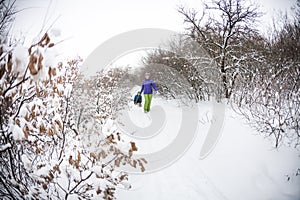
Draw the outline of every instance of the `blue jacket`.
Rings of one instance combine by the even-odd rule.
[[[144,92],[144,94],[152,94],[153,90],[152,92],[152,88],[156,91],[158,90],[156,86],[156,85],[153,80],[149,79],[144,79],[142,84],[141,93]]]

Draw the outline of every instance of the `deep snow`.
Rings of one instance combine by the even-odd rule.
[[[198,104],[199,112],[199,120],[197,134],[195,139],[189,149],[185,152],[181,158],[171,165],[156,172],[147,173],[147,164],[145,174],[131,174],[130,179],[132,187],[129,191],[120,189],[117,193],[117,199],[168,200],[181,200],[185,199],[194,200],[205,199],[254,200],[272,200],[295,200],[300,199],[300,176],[295,176],[295,174],[300,162],[299,153],[296,149],[284,146],[279,149],[274,149],[270,141],[262,137],[255,131],[248,126],[243,118],[232,111],[230,107],[226,105],[225,116],[225,122],[222,130],[222,134],[217,144],[213,150],[208,156],[201,160],[199,155],[211,123],[215,118],[212,112],[212,108],[213,102],[202,102]],[[161,132],[153,137],[145,138],[132,137],[136,142],[140,152],[148,152],[157,151],[172,142],[176,135],[180,118],[181,109],[176,102],[168,101],[162,99],[158,96],[154,96],[152,106],[161,105],[165,111],[167,120]],[[137,126],[144,127],[150,124],[152,119],[144,113],[142,107],[137,107],[131,103],[129,111],[130,120]]]

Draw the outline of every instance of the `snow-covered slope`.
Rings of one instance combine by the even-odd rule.
[[[265,200],[269,199],[276,200],[295,200],[300,199],[300,176],[295,176],[300,160],[298,151],[294,149],[286,147],[282,147],[279,149],[274,149],[269,141],[260,136],[248,126],[242,118],[236,114],[228,107],[226,107],[225,120],[221,137],[213,151],[203,160],[199,159],[200,152],[207,133],[214,117],[212,113],[212,102],[203,102],[198,104],[199,112],[199,122],[196,137],[189,149],[175,162],[171,165],[155,172],[147,173],[147,165],[145,174],[131,174],[132,187],[129,191],[121,190],[117,193],[117,198],[124,200],[129,199],[154,200],[194,200],[205,199],[212,200],[217,199],[242,200]],[[157,151],[173,141],[176,136],[177,123],[179,124],[181,108],[174,102],[168,102],[158,97],[154,97],[153,102],[153,108],[157,105],[161,106],[166,114],[166,121],[161,131],[156,135],[144,138],[134,137],[141,152],[152,151]],[[150,117],[144,113],[142,108],[131,105],[129,112],[130,119],[136,126],[145,127],[152,123],[155,117],[160,118],[160,116],[155,116],[155,109]]]

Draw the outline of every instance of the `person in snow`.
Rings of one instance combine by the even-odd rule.
[[[144,112],[146,113],[150,111],[151,102],[152,98],[153,90],[154,89],[156,93],[158,90],[156,86],[156,85],[152,79],[150,79],[150,73],[145,73],[145,78],[142,83],[142,87],[140,93],[144,92],[144,97],[145,101],[144,106]]]
[[[135,95],[134,100],[134,104],[140,106],[141,108],[142,98],[141,93],[139,92]]]

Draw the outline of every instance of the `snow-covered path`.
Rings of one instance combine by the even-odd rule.
[[[206,102],[198,104],[199,108],[198,127],[196,136],[192,141],[192,145],[177,159],[173,162],[157,171],[147,170],[147,164],[145,174],[131,174],[132,189],[128,191],[124,190],[120,190],[117,194],[117,198],[121,199],[162,200],[181,200],[185,199],[192,200],[206,199],[210,200],[219,199],[240,200],[238,199],[248,200],[255,200],[277,199],[296,200],[300,198],[300,178],[293,174],[299,166],[299,153],[294,149],[282,147],[278,150],[273,149],[270,143],[259,136],[245,124],[245,122],[241,117],[236,115],[229,107],[226,107],[225,117],[223,129],[221,137],[214,149],[206,158],[200,160],[200,152],[211,124],[216,118],[213,114],[213,102]],[[147,136],[127,134],[135,140],[139,149],[138,154],[151,154],[160,151],[173,142],[176,138],[181,120],[180,115],[182,111],[174,102],[168,102],[159,98],[153,98],[153,107],[160,105],[163,110],[165,122],[154,122],[155,118],[161,119],[161,113],[154,109],[150,116],[142,112],[142,108],[131,106],[128,115],[123,115],[130,118],[135,127],[154,127],[152,136],[150,131]],[[163,124],[163,128],[157,129],[159,124]],[[159,159],[161,159],[168,154],[160,155]],[[290,181],[287,181],[287,175],[291,177]],[[169,161],[169,156],[164,159]],[[153,164],[149,162],[149,167]],[[155,126],[151,125],[152,121]]]

